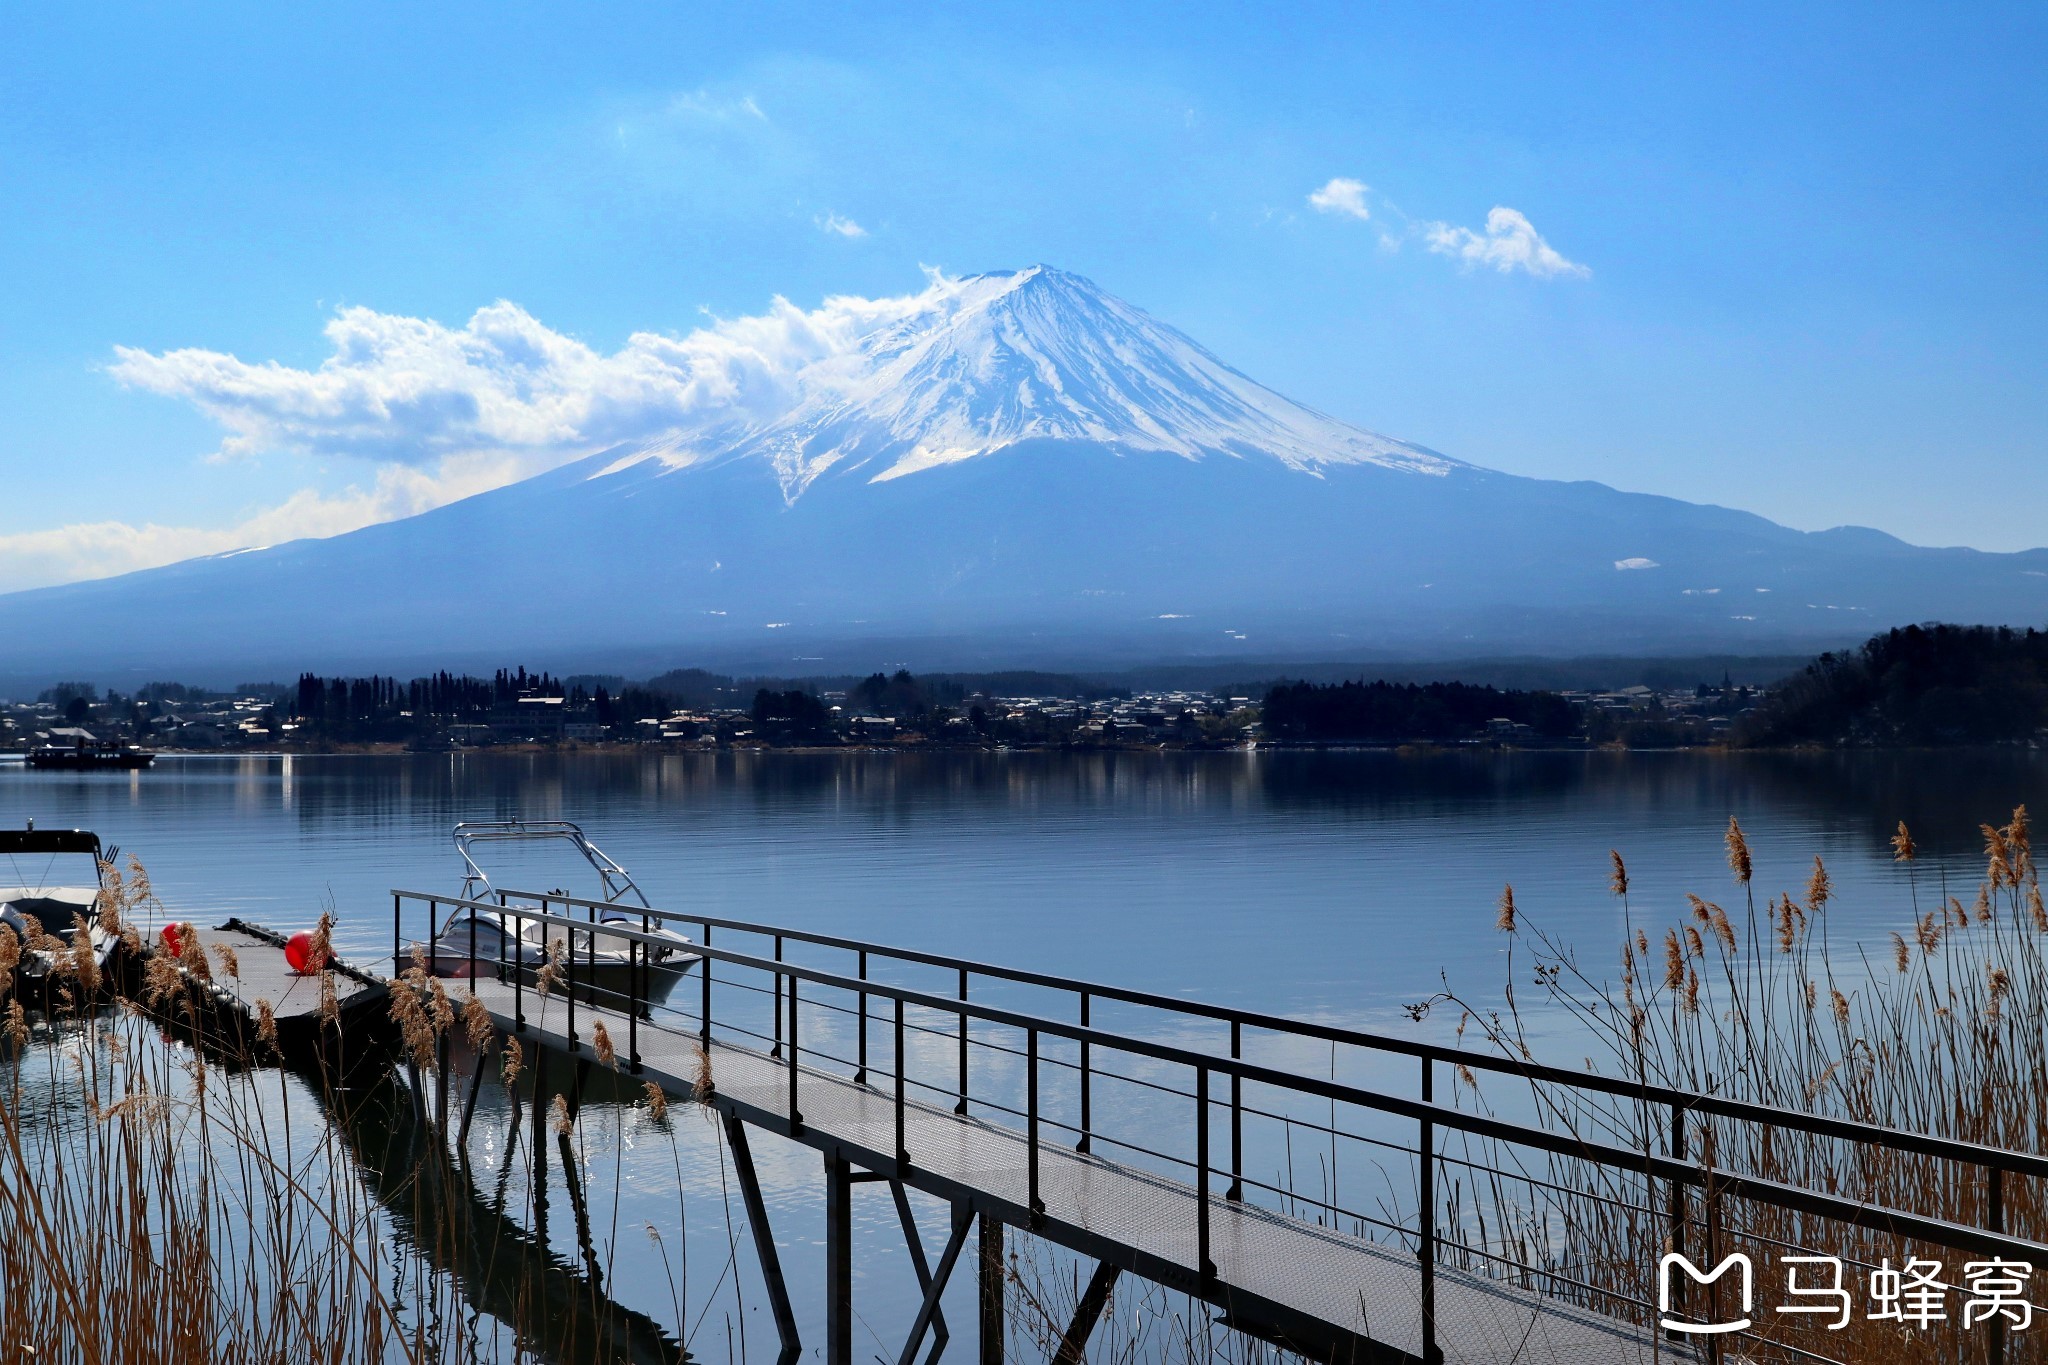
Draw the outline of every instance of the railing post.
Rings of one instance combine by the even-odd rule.
[[[581,1049],[576,1027],[576,998],[575,955],[572,929],[565,929],[564,948],[564,958],[566,965],[568,1051],[575,1052]],[[547,907],[552,903],[544,896],[542,902],[543,913],[548,913]]]
[[[703,925],[703,936],[702,943],[707,952],[700,957],[701,984],[700,1042],[707,1055],[711,1043],[712,1031],[712,981],[713,959],[708,952],[711,945],[712,927],[707,920]]]
[[[1721,1240],[1719,1233],[1719,1198],[1715,1190],[1713,1175],[1717,1154],[1713,1124],[1704,1125],[1701,1137],[1701,1166],[1703,1177],[1704,1232],[1705,1263],[1711,1265],[1718,1262]],[[1718,1278],[1707,1284],[1708,1305],[1707,1310],[1713,1320],[1720,1320],[1720,1282]],[[1708,1365],[1721,1365],[1723,1354],[1721,1339],[1717,1334],[1706,1338]]]
[[[401,895],[394,892],[392,899],[393,921],[393,947],[391,976],[401,975],[403,969],[402,964]]]
[[[968,1111],[969,1067],[969,1019],[963,1008],[959,1016],[958,1073],[958,1098],[954,1113],[965,1116]],[[958,983],[958,997],[964,1003],[968,1000],[968,972],[964,967],[959,970]]]
[[[1665,1250],[1679,1254],[1686,1252],[1686,1182],[1673,1177],[1665,1211]],[[1671,1105],[1671,1160],[1686,1160],[1686,1110],[1680,1105]],[[1672,1286],[1674,1300],[1686,1285],[1686,1279],[1679,1277]]]
[[[1091,1044],[1085,1037],[1079,1044],[1079,1119],[1080,1135],[1075,1150],[1084,1153],[1089,1152],[1091,1140]],[[1080,994],[1080,1024],[1083,1029],[1090,1028],[1090,994],[1083,990]]]
[[[895,1072],[894,1111],[896,1158],[899,1178],[907,1173],[910,1163],[906,1143],[905,1120],[905,1101],[907,1062],[905,1055],[905,1003],[899,996],[894,1002],[894,1068]]]
[[[1674,1254],[1683,1254],[1685,1245],[1686,1199],[1684,1182],[1675,1176],[1669,1183],[1667,1218],[1667,1252]],[[1681,1105],[1672,1104],[1669,1137],[1669,1156],[1675,1162],[1686,1161],[1687,1141],[1685,1111]],[[1683,1312],[1686,1276],[1679,1275],[1672,1278],[1671,1291],[1672,1311]],[[1673,1340],[1682,1340],[1682,1333],[1670,1333]]]
[[[865,1085],[867,1080],[868,1060],[868,1021],[867,1008],[868,996],[865,990],[857,992],[859,1013],[857,1029],[857,1058],[854,1084]],[[868,958],[867,950],[861,949],[858,954],[858,979],[863,982],[867,980]]]
[[[798,1102],[799,1054],[798,1029],[798,980],[792,975],[788,982],[789,1042],[787,1074],[789,1118],[792,1134],[801,1128],[802,1120]]]
[[[1425,1116],[1419,1124],[1418,1171],[1418,1251],[1421,1280],[1421,1311],[1423,1335],[1423,1358],[1426,1365],[1436,1365],[1443,1359],[1436,1332],[1436,1241],[1434,1225],[1435,1185],[1434,1148],[1434,1122]],[[1424,1104],[1434,1104],[1433,1059],[1426,1051],[1421,1058],[1421,1098]]]
[[[1998,1166],[1986,1167],[1987,1189],[1987,1228],[1994,1233],[2003,1233],[2005,1229],[2003,1187],[2003,1171]],[[1988,1365],[2004,1365],[2006,1357],[2006,1335],[2005,1320],[2002,1314],[1993,1315],[1988,1324],[1991,1329],[1988,1345]]]
[[[513,915],[501,910],[501,926],[508,917],[514,927],[511,936],[512,968],[515,996],[515,1031],[522,1034],[527,1030],[523,1010],[523,925],[523,916]]]
[[[1209,1072],[1206,1066],[1198,1065],[1196,1069],[1196,1141],[1197,1271],[1201,1286],[1205,1292],[1215,1278],[1215,1267],[1211,1258],[1210,1233],[1210,1214],[1208,1198],[1209,1150],[1208,1116],[1209,1098]]]
[[[640,1074],[643,1069],[637,1046],[637,1022],[644,1004],[648,983],[646,977],[651,968],[648,946],[643,942],[629,942],[629,986],[628,997],[629,1063],[632,1074]],[[643,934],[649,932],[649,919],[643,914],[641,930]]]
[[[1242,1076],[1234,1069],[1231,1078],[1230,1116],[1231,1120],[1231,1183],[1224,1197],[1232,1201],[1242,1201]],[[1234,1063],[1242,1060],[1241,1043],[1241,1022],[1234,1017],[1231,1022],[1231,1057]]]
[[[1027,1094],[1028,1208],[1034,1224],[1040,1219],[1044,1208],[1040,1193],[1039,1125],[1039,1037],[1036,1029],[1027,1029]]]
[[[433,971],[437,952],[439,931],[438,926],[438,900],[429,899],[429,928],[427,958],[429,973]]]
[[[769,1056],[778,1058],[782,1056],[782,996],[783,982],[781,972],[775,971],[772,976],[774,1022],[773,1027],[773,1040]],[[784,954],[784,945],[782,935],[774,935],[773,946],[773,958],[776,963],[782,963]]]

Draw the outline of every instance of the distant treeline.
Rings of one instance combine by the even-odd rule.
[[[1870,639],[1858,651],[1823,654],[1779,687],[1770,698],[1737,727],[1736,743],[1762,746],[1810,743],[1945,744],[2025,740],[2048,728],[2048,633],[2033,629],[1936,624],[1895,629]]]
[[[1528,726],[1536,735],[1558,739],[1574,734],[1578,717],[1570,703],[1553,693],[1506,690],[1454,682],[1415,684],[1354,681],[1331,685],[1298,682],[1275,685],[1265,695],[1263,719],[1267,736],[1281,740],[1336,741],[1452,740],[1483,734],[1491,720],[1502,719]]]
[[[908,671],[814,678],[737,677],[696,669],[676,669],[637,683],[618,675],[573,675],[565,679],[517,666],[484,678],[444,671],[404,681],[385,676],[327,678],[308,672],[280,698],[280,707],[310,731],[338,741],[397,740],[453,722],[483,722],[530,697],[559,697],[570,713],[610,728],[689,711],[749,711],[764,730],[789,739],[814,738],[825,733],[830,717],[821,692],[845,692],[849,711],[916,720],[943,708],[962,709],[971,695],[1127,697],[1127,689],[1103,687],[1076,676],[1033,672],[911,675]]]
[[[440,672],[403,683],[390,677],[324,679],[314,674],[302,674],[297,683],[294,713],[299,719],[317,725],[375,720],[406,712],[415,716],[464,717],[482,714],[527,696],[565,696],[561,683],[546,673],[530,674],[521,666],[515,670],[500,669],[491,680]]]

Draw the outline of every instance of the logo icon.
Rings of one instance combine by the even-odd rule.
[[[1710,1271],[1703,1271],[1685,1256],[1676,1252],[1664,1254],[1659,1263],[1659,1292],[1660,1324],[1671,1332],[1696,1335],[1717,1335],[1747,1330],[1753,1324],[1748,1314],[1752,1311],[1754,1292],[1754,1270],[1750,1257],[1741,1253],[1730,1253]],[[1740,1311],[1743,1315],[1739,1320],[1717,1323],[1698,1323],[1672,1317],[1675,1277],[1673,1271],[1679,1271],[1695,1285],[1711,1286],[1732,1270],[1739,1271]]]

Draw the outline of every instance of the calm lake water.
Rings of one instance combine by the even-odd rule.
[[[234,913],[286,928],[309,924],[330,904],[350,951],[389,953],[391,888],[454,892],[462,871],[448,838],[456,820],[572,819],[633,873],[656,905],[819,929],[1265,1008],[1383,1025],[1448,976],[1465,991],[1498,985],[1494,903],[1509,882],[1525,915],[1605,959],[1621,934],[1621,909],[1606,892],[1610,848],[1628,859],[1637,921],[1681,912],[1684,893],[1732,895],[1721,840],[1730,815],[1740,818],[1755,850],[1760,890],[1802,889],[1815,855],[1825,858],[1837,887],[1836,923],[1881,933],[1904,923],[1904,885],[1886,841],[1901,818],[1923,848],[1922,877],[1951,874],[1967,897],[1981,871],[1979,825],[2025,802],[2048,809],[2048,755],[2024,751],[1826,755],[1349,753],[809,755],[468,754],[451,756],[168,758],[147,774],[78,776],[0,768],[0,824],[86,827],[144,859],[170,912],[205,926]],[[537,858],[497,858],[501,884],[589,889],[589,873],[566,849]]]
[[[1399,1007],[1450,985],[1469,997],[1496,998],[1507,965],[1493,907],[1509,882],[1524,915],[1602,964],[1614,961],[1623,912],[1606,890],[1610,848],[1628,859],[1636,924],[1676,922],[1687,892],[1734,899],[1721,840],[1731,814],[1752,840],[1759,892],[1800,891],[1818,855],[1835,879],[1834,933],[1874,941],[1909,923],[1907,888],[1887,841],[1902,818],[1920,842],[1922,890],[1944,876],[1967,902],[1982,871],[1979,821],[2003,822],[2017,803],[2048,810],[2048,754],[1998,751],[1827,755],[1383,753],[783,755],[467,754],[448,756],[167,758],[147,774],[75,776],[0,768],[0,825],[81,826],[143,858],[170,913],[206,926],[235,914],[290,929],[333,907],[344,952],[389,956],[391,888],[454,892],[462,871],[448,838],[456,820],[573,819],[632,872],[657,906],[806,927],[1365,1027],[1416,1030]],[[745,1322],[750,1356],[772,1358],[772,1333],[757,1289],[731,1300],[731,1276],[748,1283],[750,1255],[713,1291],[728,1254],[713,1130],[693,1121],[671,1142],[628,1105],[587,1108],[585,1144],[596,1173],[618,1181],[607,1292],[682,1337],[700,1357],[725,1358],[729,1322]],[[823,1237],[815,1156],[764,1139],[760,1152],[809,1345],[822,1334],[812,1287]],[[895,1356],[912,1289],[886,1196],[860,1200],[860,1296],[872,1353]],[[504,884],[590,890],[588,870],[556,855],[500,860]],[[648,1247],[652,1223],[693,1258],[687,1295]],[[971,1350],[972,1280],[954,1287],[955,1350]],[[576,1261],[575,1234],[559,1216],[549,1230],[566,1264]],[[927,1240],[943,1239],[942,1214],[928,1209]],[[496,1149],[487,1133],[476,1148],[485,1170]]]

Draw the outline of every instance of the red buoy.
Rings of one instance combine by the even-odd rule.
[[[179,924],[174,922],[166,925],[159,935],[164,948],[174,958],[182,955],[182,943]]]
[[[306,975],[318,972],[325,964],[325,953],[316,951],[313,934],[302,930],[291,935],[286,942],[284,951],[288,964],[295,974]]]

